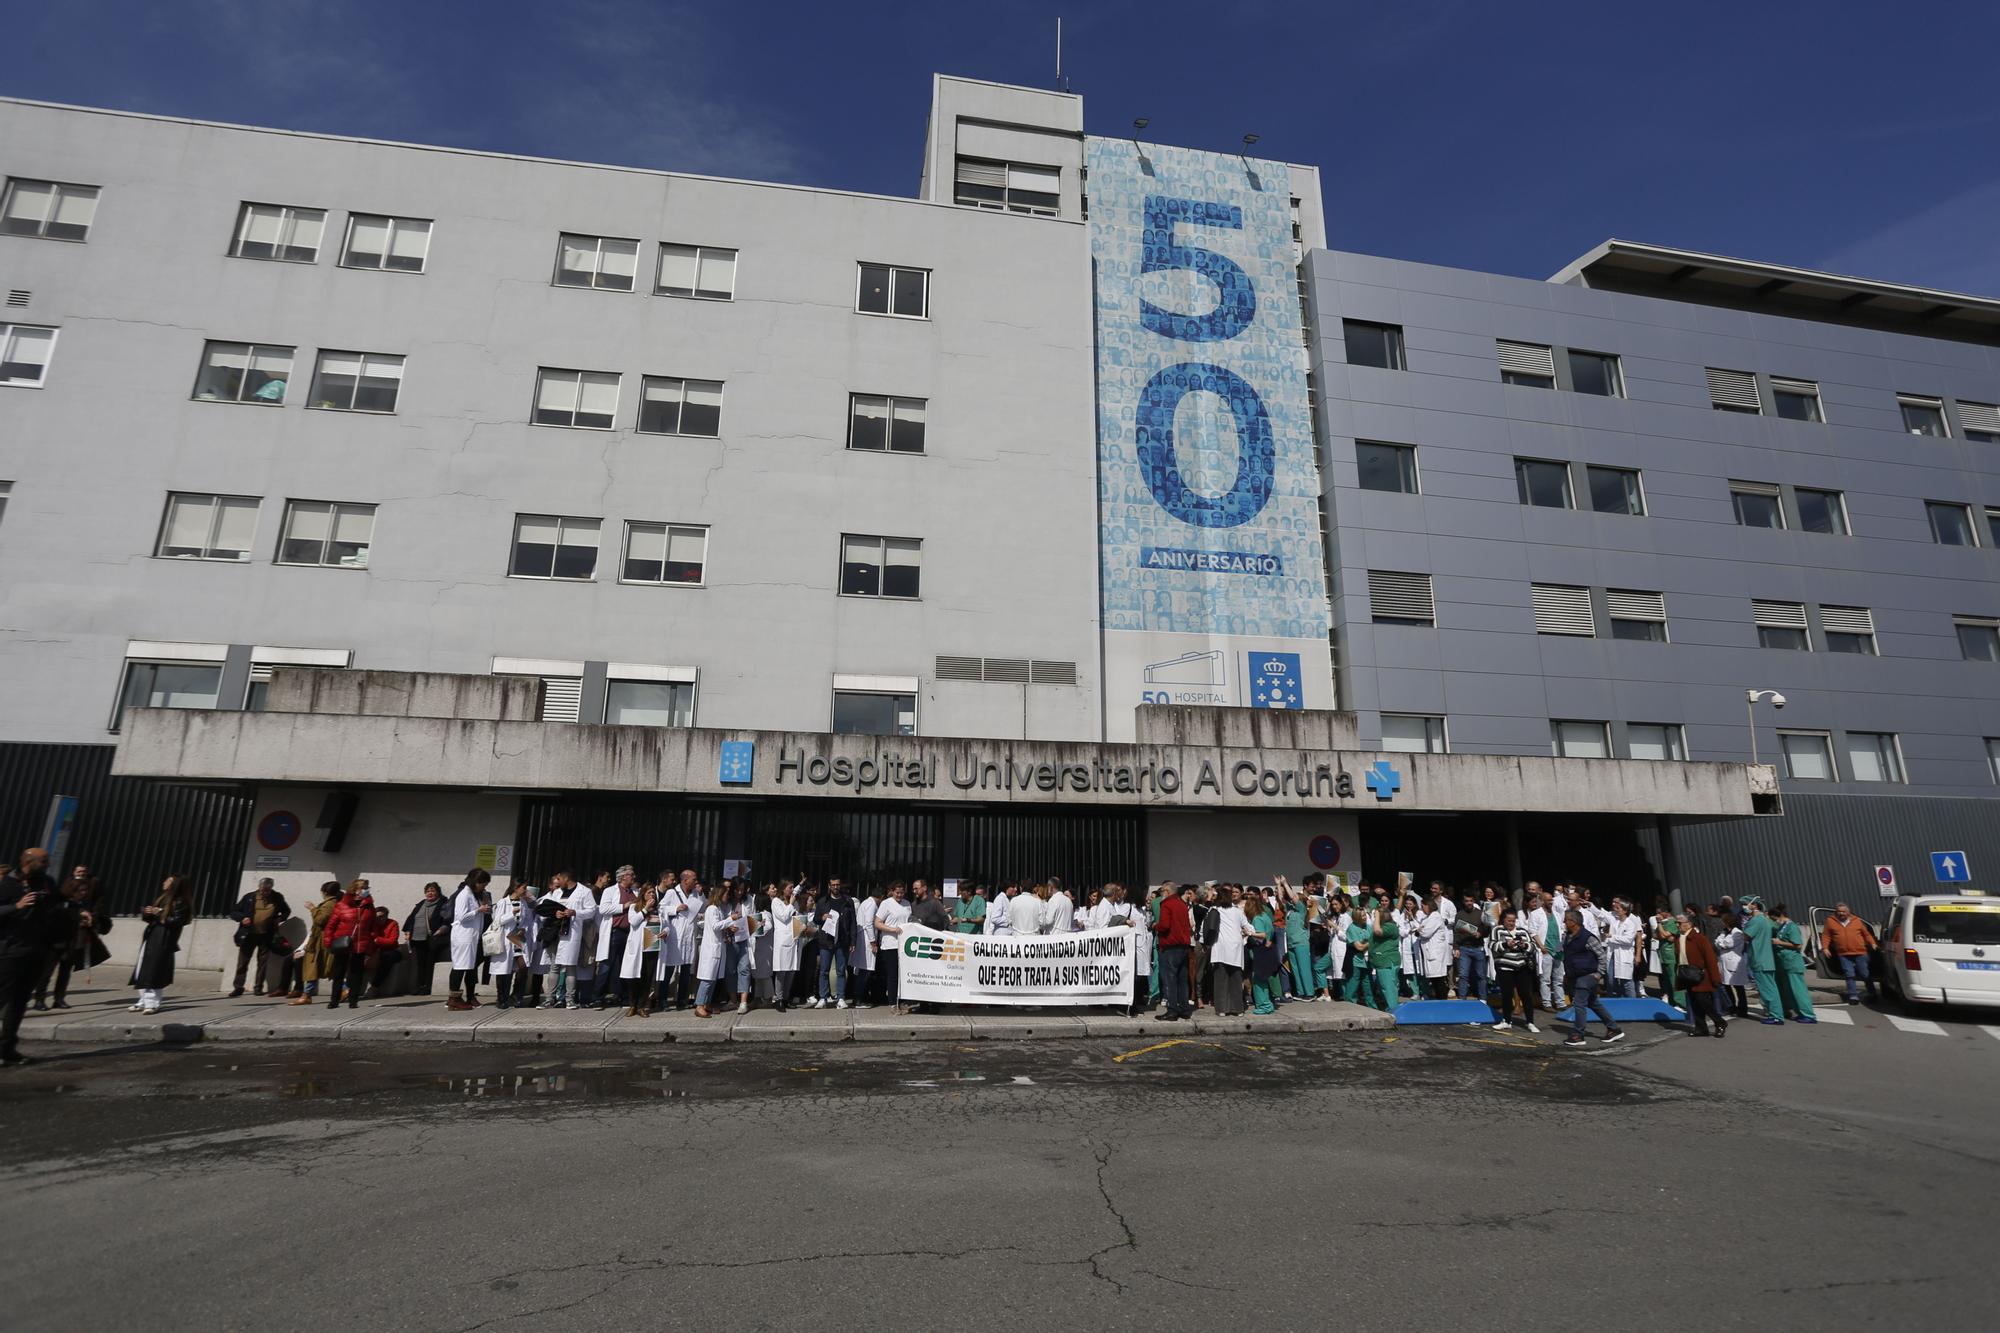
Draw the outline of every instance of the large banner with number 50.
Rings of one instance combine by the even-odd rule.
[[[1319,529],[1319,488],[1308,402],[1290,173],[1282,163],[1094,137],[1086,142],[1096,314],[1102,601],[1110,740],[1130,739],[1133,707],[1144,702],[1295,708],[1332,708],[1324,554]]]

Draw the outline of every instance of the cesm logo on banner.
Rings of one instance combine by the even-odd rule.
[[[900,947],[898,990],[905,1002],[1052,1006],[1131,1005],[1135,984],[1135,934],[1125,928],[1043,935],[1003,936],[949,934],[907,924]]]

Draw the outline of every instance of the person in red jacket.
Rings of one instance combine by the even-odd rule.
[[[1189,990],[1189,954],[1193,939],[1191,908],[1193,886],[1178,886],[1169,881],[1164,884],[1158,907],[1158,918],[1153,927],[1159,947],[1156,965],[1161,974],[1164,1009],[1155,1021],[1178,1021],[1192,1017]]]
[[[366,928],[361,950],[366,964],[367,991],[369,998],[380,999],[385,997],[390,979],[402,956],[398,926],[386,906],[371,906],[372,917]]]
[[[350,1009],[358,1007],[358,999],[365,983],[365,971],[360,947],[372,932],[373,909],[368,897],[368,886],[366,880],[356,879],[349,883],[327,920],[322,932],[322,937],[331,959],[329,1008],[337,1008],[341,1001],[343,984],[347,984],[347,997]]]

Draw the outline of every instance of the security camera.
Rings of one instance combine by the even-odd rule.
[[[1786,702],[1785,697],[1781,694],[1774,694],[1771,697],[1770,702],[1775,709],[1784,709]]]

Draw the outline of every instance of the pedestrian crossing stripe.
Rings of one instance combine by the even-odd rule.
[[[1925,1035],[1944,1036],[1946,1032],[1941,1026],[1930,1020],[1901,1017],[1893,1014],[1884,1014],[1889,1022],[1900,1031]]]
[[[1820,1023],[1852,1026],[1854,1022],[1852,1015],[1842,1010],[1826,1009],[1818,1011],[1817,1016]]]
[[[1982,1026],[1980,1030],[1995,1038],[1996,1040],[2000,1040],[2000,1027],[1988,1026]]]

